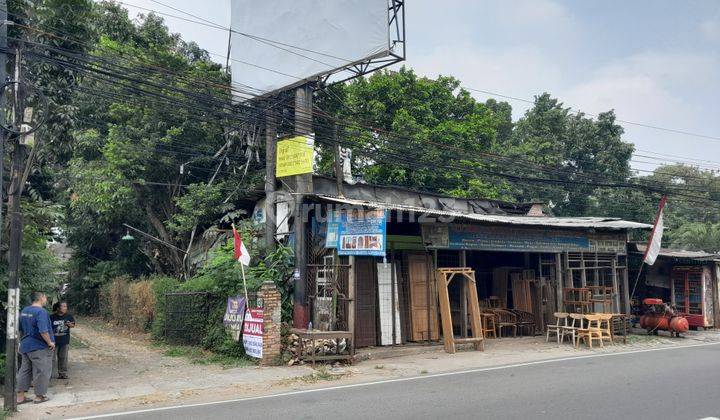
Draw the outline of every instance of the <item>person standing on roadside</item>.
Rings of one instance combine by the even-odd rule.
[[[55,344],[51,321],[48,312],[43,308],[47,303],[47,296],[41,292],[32,292],[31,297],[32,304],[22,309],[19,318],[20,346],[19,351],[21,355],[20,368],[17,375],[17,403],[22,404],[32,401],[37,404],[48,400],[47,392],[52,372],[53,356]],[[34,384],[35,400],[26,398],[25,393],[29,390],[31,383]]]
[[[57,364],[58,379],[67,379],[68,354],[70,341],[70,329],[75,327],[75,319],[68,311],[67,302],[58,302],[53,305],[53,313],[50,317],[52,322],[56,345],[55,354],[53,361]]]

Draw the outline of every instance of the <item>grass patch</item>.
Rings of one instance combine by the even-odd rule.
[[[189,359],[193,364],[204,365],[219,365],[225,368],[245,367],[255,365],[255,361],[248,358],[239,358],[222,355],[210,352],[199,347],[189,346],[167,346],[161,345],[160,347],[164,348],[163,355],[170,357],[183,357]]]
[[[70,348],[73,349],[85,349],[90,347],[87,343],[80,339],[76,337],[72,337],[70,340]]]
[[[291,385],[297,383],[313,384],[322,381],[333,381],[338,380],[348,375],[348,372],[338,373],[334,373],[327,366],[321,365],[311,373],[306,375],[291,378],[279,381],[279,384],[284,385]]]

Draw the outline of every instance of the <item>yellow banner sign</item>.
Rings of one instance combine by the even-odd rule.
[[[313,173],[313,163],[314,139],[306,136],[296,136],[291,138],[279,141],[277,144],[276,163],[276,177],[282,177],[309,173]]]

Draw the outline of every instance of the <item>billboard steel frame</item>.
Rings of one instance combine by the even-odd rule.
[[[406,39],[405,16],[405,0],[389,0],[388,15],[388,22],[391,46],[389,51],[389,55],[384,53],[355,62],[349,63],[345,66],[334,70],[319,77],[319,86],[325,86],[344,82],[373,72],[387,67],[405,60],[406,58]],[[343,75],[337,80],[329,81],[330,78],[337,75]]]

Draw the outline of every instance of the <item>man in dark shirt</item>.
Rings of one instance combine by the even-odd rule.
[[[50,317],[53,327],[53,331],[55,338],[56,347],[54,360],[57,364],[58,376],[59,379],[67,379],[67,367],[70,338],[70,328],[75,327],[75,320],[73,316],[67,312],[67,302],[59,302],[53,305],[53,313]]]
[[[20,342],[19,351],[21,355],[21,362],[19,371],[17,375],[17,404],[23,404],[34,400],[26,398],[25,394],[32,383],[34,384],[35,398],[34,403],[41,403],[48,400],[47,392],[52,371],[52,363],[55,344],[50,318],[44,307],[48,301],[45,294],[41,292],[33,292],[31,296],[32,304],[22,309],[19,315],[19,322]]]

